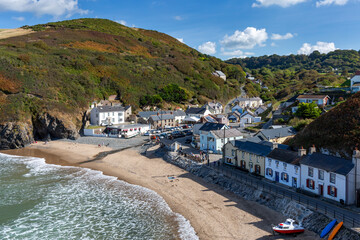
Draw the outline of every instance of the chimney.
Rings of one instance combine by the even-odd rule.
[[[273,142],[272,145],[272,150],[276,149],[277,147],[278,149],[278,143],[277,142]]]
[[[310,155],[316,152],[316,148],[315,145],[311,145],[313,146],[309,148],[309,153],[308,154]]]
[[[301,156],[299,157],[306,155],[306,148],[305,150],[302,146],[301,149],[299,147],[298,152],[298,156]]]
[[[356,162],[359,161],[360,161],[360,152],[356,146],[353,152],[352,158],[352,162],[356,167]]]

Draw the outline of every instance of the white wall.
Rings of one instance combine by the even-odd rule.
[[[292,187],[300,188],[301,180],[300,166],[293,165],[293,164],[286,163],[285,162],[286,166],[285,168],[284,162],[266,157],[265,160],[265,178],[269,179],[270,180],[275,181],[276,172],[278,172],[279,174],[279,183]],[[282,175],[281,173],[287,173],[289,177],[289,181],[287,182],[282,180]],[[272,176],[267,175],[267,168],[271,168],[273,172]],[[296,180],[296,187],[295,184],[293,186],[293,178],[297,179]]]
[[[124,111],[114,112],[99,112],[97,108],[93,108],[90,113],[90,121],[92,125],[99,125],[102,123],[107,122],[107,119],[110,118],[111,123],[114,124],[120,124],[125,122],[125,113]]]

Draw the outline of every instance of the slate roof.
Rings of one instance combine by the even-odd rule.
[[[298,156],[298,153],[295,151],[288,150],[279,148],[277,148],[275,149],[269,153],[267,157],[284,162],[291,164],[298,165],[299,165],[299,162],[302,157]]]
[[[299,99],[324,99],[324,98],[329,96],[326,95],[300,95],[296,98]]]
[[[152,116],[159,114],[159,115],[164,114],[168,114],[173,113],[174,116],[186,116],[185,112],[180,110],[174,111],[169,111],[171,110],[166,111],[160,110],[162,111],[147,111],[139,112],[138,115],[140,117],[147,119],[151,117]]]
[[[238,129],[234,128],[232,129],[226,129],[225,131],[223,129],[219,130],[217,130],[209,131],[217,138],[224,138],[224,132],[225,132],[225,138],[236,137],[243,136],[243,135]]]
[[[259,143],[256,143],[248,141],[243,141],[235,140],[235,147],[239,149],[240,150],[251,153],[261,156],[267,156],[272,150],[272,148],[270,146]]]
[[[206,131],[219,130],[223,128],[225,126],[226,128],[226,125],[225,124],[215,123],[206,122],[199,130],[202,131]]]
[[[173,119],[176,117],[172,114],[164,114],[162,115],[158,115],[160,116],[155,115],[150,117],[150,119],[154,120],[152,121],[157,121],[166,120]]]
[[[222,71],[216,70],[218,71],[214,71],[220,76],[226,76]]]
[[[342,158],[315,152],[314,154],[304,156],[300,161],[300,164],[302,164],[321,169],[324,169],[325,171],[332,172],[345,176],[353,169],[354,165],[350,160],[347,160]]]
[[[98,106],[97,108],[99,112],[120,112],[125,110],[125,108],[121,106]]]
[[[207,109],[205,108],[189,108],[184,112],[187,114],[204,114]]]
[[[285,128],[269,129],[265,129],[260,131],[260,132],[254,135],[259,137],[260,133],[261,133],[267,138],[265,139],[259,139],[264,140],[273,139],[281,137],[286,137],[291,136],[296,134],[296,132],[294,128],[292,127],[283,127]]]

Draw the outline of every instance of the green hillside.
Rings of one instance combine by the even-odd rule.
[[[338,153],[345,156],[350,157],[355,147],[360,147],[360,92],[355,94],[345,102],[339,105],[328,112],[322,115],[311,123],[295,136],[289,143],[297,148],[302,146],[308,148],[314,144],[317,148],[324,148],[330,150],[333,154]]]
[[[154,31],[127,27],[112,21],[103,19],[77,19],[73,20],[24,27],[36,31],[27,35],[0,40],[0,113],[0,124],[4,125],[9,122],[22,122],[31,125],[32,120],[46,113],[75,124],[79,129],[83,112],[93,100],[103,99],[113,94],[119,94],[122,102],[133,105],[135,109],[140,107],[140,99],[142,105],[155,104],[167,107],[189,103],[201,103],[210,99],[216,99],[224,102],[239,94],[239,86],[244,80],[244,73],[241,67],[227,64],[216,58],[202,54],[173,38],[165,34]],[[210,74],[216,70],[222,70],[229,80],[225,81]],[[154,96],[166,96],[155,103],[151,101]],[[177,97],[171,97],[171,91],[176,91],[181,94]]]
[[[346,78],[351,76],[356,70],[360,69],[360,52],[353,50],[337,50],[326,54],[320,54],[317,50],[309,55],[294,55],[282,56],[276,55],[256,57],[246,58],[242,59],[236,58],[225,61],[228,63],[239,65],[256,78],[261,80],[269,88],[265,90],[249,82],[246,85],[245,89],[251,95],[260,96],[265,100],[270,100],[275,99],[280,100],[296,93],[309,92],[316,92],[319,86],[345,87],[349,84]]]

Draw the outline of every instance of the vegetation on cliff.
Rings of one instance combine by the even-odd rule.
[[[164,101],[179,103],[185,103],[189,101],[200,102],[206,99],[217,99],[224,102],[238,94],[240,84],[245,80],[245,75],[240,66],[227,64],[216,58],[202,54],[171,37],[165,34],[154,31],[127,27],[112,21],[103,19],[79,19],[24,27],[36,30],[28,35],[0,40],[0,117],[0,123],[12,121],[25,121],[36,115],[48,112],[63,116],[70,116],[77,115],[77,126],[81,123],[81,111],[88,107],[91,101],[107,98],[110,94],[119,94],[122,102],[133,105],[136,109],[140,104],[140,99],[151,98],[156,105]],[[215,70],[221,70],[228,76],[228,82],[210,74]],[[147,104],[146,100],[141,103]]]
[[[327,149],[332,152],[341,154],[350,157],[355,147],[360,147],[360,92],[355,94],[349,99],[321,116],[312,122],[294,137],[289,143],[297,148],[302,146],[307,148],[314,144],[318,148],[322,148]]]

